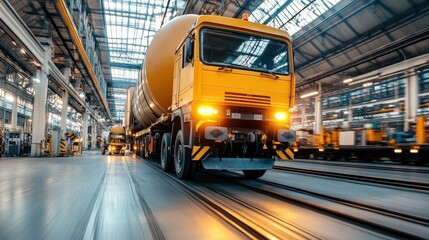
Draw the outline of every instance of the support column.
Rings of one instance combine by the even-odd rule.
[[[302,105],[303,107],[301,111],[302,127],[305,128],[306,124],[306,110],[307,100],[303,100],[303,104]]]
[[[319,83],[318,95],[316,96],[315,101],[315,119],[314,132],[315,134],[319,134],[321,133],[322,121],[322,100],[321,102],[322,94],[322,90],[321,83]]]
[[[45,139],[45,137],[47,122],[46,105],[47,99],[48,79],[49,67],[48,63],[51,58],[51,48],[48,44],[48,46],[44,46],[44,59],[43,66],[37,72],[36,77],[33,82],[35,94],[33,108],[33,121],[32,137],[31,156],[36,156],[36,154],[40,154],[40,150],[39,145],[41,141]]]
[[[413,68],[408,70],[407,73],[407,77],[405,87],[405,112],[404,131],[409,131],[410,129],[410,124],[411,122],[415,122],[417,117],[417,111],[419,104],[419,100],[418,95],[419,91],[418,86],[418,76],[416,70]]]
[[[17,126],[17,122],[18,114],[17,110],[18,94],[15,94],[13,97],[12,105],[11,122],[11,128],[12,130],[16,130]],[[14,84],[18,84],[18,77],[19,77],[17,72],[16,71],[13,75],[13,78]]]
[[[18,115],[17,108],[17,102],[18,96],[15,95],[13,99],[12,105],[11,122],[11,128],[12,130],[16,130],[17,126],[17,119]]]
[[[92,121],[92,127],[91,131],[92,129],[91,136],[91,149],[95,149],[96,147],[96,132],[97,126],[96,128],[97,123],[96,119],[93,118]]]
[[[68,103],[68,99],[69,95],[67,91],[64,91],[62,94],[62,102],[61,121],[60,135],[63,139],[65,133],[67,132],[67,123]],[[63,69],[63,74],[67,83],[69,82],[71,75],[71,71],[73,70],[69,67],[67,67]]]
[[[82,135],[83,139],[83,148],[86,149],[88,145],[87,146],[88,140],[88,118],[89,114],[86,112],[84,112],[83,117],[83,137]]]

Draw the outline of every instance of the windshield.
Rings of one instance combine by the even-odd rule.
[[[289,74],[289,61],[288,46],[287,42],[275,39],[244,33],[211,28],[204,28],[201,32],[201,39],[202,45],[201,58],[204,63],[212,65],[217,65],[229,67],[249,69],[254,71],[269,72],[279,74]]]

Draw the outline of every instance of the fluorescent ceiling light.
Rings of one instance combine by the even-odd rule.
[[[314,92],[307,93],[303,95],[301,95],[300,99],[301,97],[301,99],[306,98],[312,96],[314,96],[318,94],[318,91],[314,91]]]
[[[349,83],[353,81],[353,79],[352,78],[348,78],[348,79],[343,80],[343,83]]]

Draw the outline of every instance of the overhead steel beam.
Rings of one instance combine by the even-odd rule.
[[[410,12],[407,12],[394,18],[389,26],[385,26],[382,31],[378,29],[373,30],[362,35],[356,37],[344,43],[333,49],[323,53],[324,59],[331,57],[337,54],[343,54],[346,49],[353,46],[355,48],[364,44],[368,42],[385,34],[386,31],[392,32],[409,23],[415,21],[429,13],[429,6],[419,6],[418,12],[412,11],[412,15]],[[310,59],[296,66],[297,71],[308,68],[321,61],[319,57],[313,57],[313,59]],[[297,51],[300,47],[295,46],[293,47],[297,47],[295,51]]]
[[[44,52],[43,47],[31,31],[22,20],[9,3],[5,0],[0,0],[0,18],[5,24],[11,30],[15,36],[19,38],[19,39],[27,49],[29,54],[41,64],[44,60]]]
[[[375,59],[393,52],[411,45],[425,40],[429,39],[429,28],[425,28],[425,29],[398,40],[379,48],[362,55],[351,62],[342,65],[332,69],[318,74],[303,80],[302,82],[296,84],[296,87],[299,87],[310,84],[346,70]]]
[[[264,25],[266,25],[275,18],[272,17],[275,17],[285,9],[289,4],[293,2],[293,0],[289,0],[287,1],[278,8],[274,13],[270,15],[268,19],[263,22]]]
[[[76,26],[75,26],[65,3],[64,0],[56,0],[55,5],[57,8],[62,19],[63,19],[64,23],[67,27],[73,41],[76,46],[78,51],[85,66],[90,76],[92,83],[95,87],[99,98],[100,99],[105,110],[109,119],[112,117],[107,103],[103,94],[101,90],[99,82],[98,82],[94,71],[89,60],[85,50],[81,41],[78,34]]]
[[[141,64],[132,64],[124,63],[112,62],[110,65],[111,68],[118,68],[133,69],[133,70],[136,69],[140,70],[142,66]]]
[[[91,107],[82,99],[72,85],[65,80],[64,76],[52,61],[49,61],[49,73],[56,82],[62,87],[64,91],[68,92],[73,98],[78,103],[91,114],[94,118],[98,118],[98,117],[95,113],[91,111]]]

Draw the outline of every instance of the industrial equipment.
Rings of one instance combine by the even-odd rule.
[[[127,112],[133,113],[125,124],[137,152],[146,158],[160,156],[162,169],[167,171],[174,167],[178,178],[184,179],[193,177],[196,171],[196,166],[200,165],[207,169],[218,169],[241,170],[249,178],[261,177],[267,169],[271,169],[277,156],[282,160],[293,159],[293,153],[289,148],[289,143],[295,141],[295,132],[290,129],[289,108],[293,106],[295,94],[295,81],[291,43],[289,34],[281,30],[244,20],[215,16],[184,15],[175,18],[157,32],[148,48],[141,75],[134,90],[130,87],[128,95],[132,100],[127,102]]]
[[[295,144],[292,149],[297,157],[307,158],[340,159],[351,159],[369,161],[389,159],[393,161],[404,163],[415,162],[419,164],[427,163],[429,160],[426,155],[429,153],[429,131],[427,128],[427,122],[425,117],[419,116],[416,121],[415,127],[414,131],[393,133],[389,128],[387,132],[381,129],[365,129],[343,130],[336,129],[331,131],[325,131],[323,125],[321,135],[317,136],[315,142],[319,145],[305,145]],[[332,136],[338,135],[338,139]],[[307,139],[306,142],[313,142]]]
[[[8,145],[8,156],[18,156],[20,155],[21,137],[22,133],[19,131],[10,131],[9,130],[7,139]]]
[[[125,155],[126,145],[125,139],[126,140],[125,128],[121,126],[112,126],[110,130],[108,137],[107,149],[109,154],[110,155],[114,154],[118,154]],[[105,149],[102,148],[102,153],[104,156]]]

